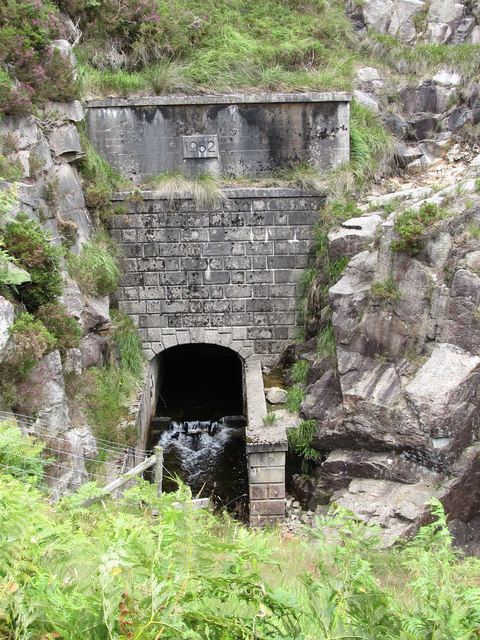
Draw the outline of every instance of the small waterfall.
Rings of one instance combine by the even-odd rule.
[[[172,421],[169,426],[161,435],[158,442],[164,449],[165,453],[173,453],[178,458],[184,480],[194,489],[199,490],[204,483],[208,483],[210,477],[216,474],[227,444],[236,437],[243,435],[243,432],[238,435],[239,428],[230,426],[223,419],[219,421]]]
[[[216,420],[172,420],[161,417],[154,419],[152,430],[157,433],[156,442],[163,447],[166,472],[167,477],[177,475],[190,486],[194,495],[201,491],[203,497],[211,496],[219,508],[233,506],[237,502],[246,502],[245,447],[245,432],[246,420],[244,416],[229,416]]]
[[[201,492],[201,497],[211,497],[217,507],[226,508],[241,518],[245,516],[248,488],[246,448],[246,423],[243,393],[242,363],[237,354],[226,347],[202,343],[175,346],[162,352],[159,357],[158,365],[161,376],[156,417],[152,419],[149,437],[149,447],[160,444],[164,451],[164,491],[174,491],[177,487],[176,477],[190,486],[194,496]]]

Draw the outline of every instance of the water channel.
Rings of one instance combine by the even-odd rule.
[[[176,475],[191,487],[194,496],[200,493],[202,497],[211,497],[217,509],[225,508],[240,519],[246,519],[248,484],[247,477],[245,430],[246,426],[242,363],[240,357],[229,349],[215,345],[196,344],[173,347],[160,354],[159,394],[156,415],[151,424],[150,445],[161,444],[164,449],[164,490],[171,491],[176,488]]]

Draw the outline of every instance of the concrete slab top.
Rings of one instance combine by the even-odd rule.
[[[130,107],[140,107],[180,105],[210,105],[253,104],[292,103],[351,102],[351,95],[346,92],[331,92],[279,93],[254,92],[250,93],[201,95],[177,95],[151,96],[124,98],[114,97],[87,100],[84,105],[87,108]]]
[[[226,198],[235,198],[239,199],[246,198],[284,198],[307,197],[320,197],[324,195],[319,192],[292,187],[226,187],[221,190]],[[165,195],[160,194],[154,189],[132,189],[132,190],[112,193],[111,201],[119,202],[128,201],[132,195],[132,191],[141,196],[142,200],[171,200]],[[183,195],[180,199],[185,200],[193,199]]]
[[[246,362],[245,373],[245,380],[247,395],[248,424],[246,432],[247,453],[258,451],[264,452],[269,451],[286,451],[288,447],[286,432],[284,425],[276,425],[275,423],[271,425],[265,424],[263,419],[267,415],[267,411],[264,390],[261,362],[260,358],[251,358]]]

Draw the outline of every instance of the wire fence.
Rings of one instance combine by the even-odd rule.
[[[137,465],[143,463],[154,454],[154,450],[127,443],[123,444],[100,438],[93,438],[90,432],[75,428],[65,432],[54,432],[43,422],[31,416],[0,411],[0,421],[13,421],[23,434],[30,436],[42,444],[42,457],[45,463],[42,478],[45,491],[54,499],[65,493],[73,492],[86,482],[95,481],[100,488],[107,486]],[[7,472],[11,471],[15,475],[27,473],[28,465],[33,460],[27,455],[22,456],[21,452],[15,452],[15,464],[0,464],[0,468]],[[173,477],[169,470],[162,463],[163,474]]]

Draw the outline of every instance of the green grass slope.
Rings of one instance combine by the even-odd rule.
[[[86,510],[78,507],[83,499],[97,490],[92,484],[52,505],[45,497],[42,476],[42,446],[26,439],[11,422],[0,423],[0,639],[5,640],[116,640],[125,639],[148,640],[325,640],[356,639],[419,640],[450,639],[474,640],[480,631],[480,560],[462,558],[453,550],[441,505],[432,504],[435,522],[421,530],[414,541],[397,549],[380,550],[376,531],[354,520],[347,512],[338,509],[331,517],[319,519],[316,528],[299,537],[279,529],[252,531],[229,519],[193,509],[187,488],[157,498],[155,487],[143,481],[127,491],[120,500],[96,504]],[[175,508],[174,501],[181,501],[183,509]]]

